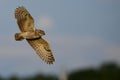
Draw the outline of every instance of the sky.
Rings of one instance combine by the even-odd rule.
[[[87,67],[96,67],[103,63],[103,62],[112,61],[117,62],[119,65],[120,61],[120,35],[119,37],[120,31],[120,0],[58,0],[24,0],[0,0],[0,22],[1,20],[0,27],[0,75],[4,76],[8,76],[13,74],[17,74],[21,76],[32,75],[37,73],[54,74],[59,74],[59,73],[63,68],[68,72],[73,70],[80,69]],[[49,65],[43,62],[25,40],[23,41],[15,41],[14,36],[14,34],[20,32],[14,16],[14,12],[17,7],[19,7],[20,6],[24,6],[30,13],[33,17],[35,21],[35,26],[36,28],[44,30],[46,34],[46,35],[42,37],[49,42],[53,52],[55,58],[55,62],[53,65]]]

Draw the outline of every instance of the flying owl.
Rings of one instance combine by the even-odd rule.
[[[43,30],[36,29],[34,26],[34,20],[32,16],[30,14],[25,7],[22,6],[17,8],[16,9],[14,14],[16,19],[17,19],[17,23],[21,32],[22,33],[16,33],[15,35],[15,39],[16,41],[20,41],[24,39],[26,39],[26,40],[36,52],[42,60],[48,64],[53,64],[53,63],[55,60],[52,52],[50,48],[50,46],[48,42],[41,37],[46,34],[45,33]]]

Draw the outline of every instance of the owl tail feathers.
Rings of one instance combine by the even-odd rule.
[[[22,41],[24,39],[22,35],[21,37],[21,33],[16,33],[15,36],[15,40],[18,41]]]

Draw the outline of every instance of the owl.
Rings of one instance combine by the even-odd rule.
[[[21,6],[22,7],[19,7],[15,9],[15,13],[14,14],[18,25],[21,32],[22,33],[16,33],[15,36],[15,40],[18,41],[23,41],[21,40],[25,39],[35,51],[42,60],[48,64],[53,64],[53,63],[55,60],[49,44],[47,41],[42,38],[43,35],[44,37],[45,33],[43,30],[37,29],[35,28],[34,24],[34,20],[30,13],[29,13],[25,7]]]

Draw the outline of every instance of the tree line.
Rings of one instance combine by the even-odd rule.
[[[115,63],[105,63],[100,66],[102,67],[97,68],[93,68],[81,69],[75,70],[69,73],[68,72],[67,79],[68,80],[120,80],[120,66]],[[48,75],[39,74],[32,76],[20,77],[16,76],[12,76],[8,78],[7,78],[0,76],[0,80],[61,80],[57,77],[59,76]]]

